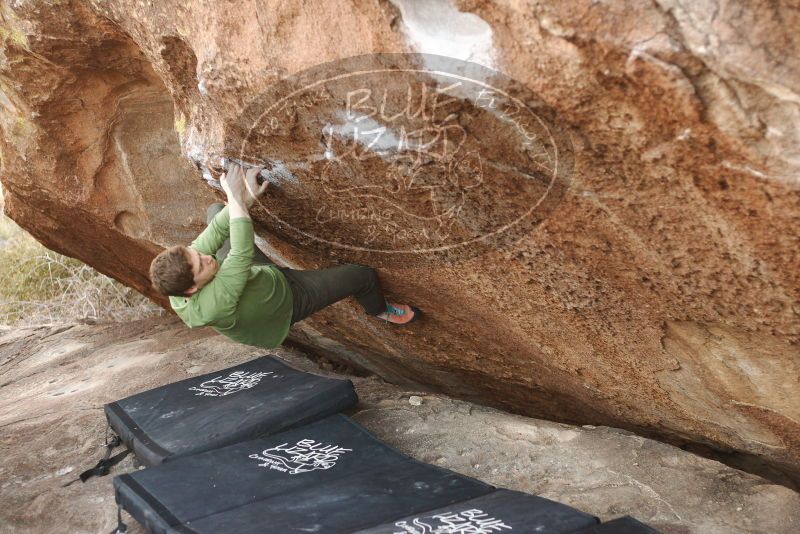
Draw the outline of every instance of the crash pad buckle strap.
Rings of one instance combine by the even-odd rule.
[[[95,476],[106,476],[109,472],[110,468],[118,464],[131,452],[130,449],[126,449],[112,457],[111,454],[114,448],[122,444],[122,439],[115,435],[113,439],[109,441],[107,440],[105,445],[106,449],[103,457],[94,467],[83,472],[79,475],[79,479],[84,482]]]
[[[113,530],[108,534],[123,534],[127,533],[127,525],[123,522],[122,517],[122,505],[118,503],[117,511],[117,515],[118,523],[114,530]]]

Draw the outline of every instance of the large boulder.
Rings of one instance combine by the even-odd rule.
[[[398,329],[364,316],[351,301],[321,312],[293,331],[293,340],[335,352],[394,381],[421,384],[464,398],[554,420],[616,426],[703,450],[788,483],[800,474],[800,302],[799,233],[800,14],[785,2],[596,2],[369,2],[159,2],[76,0],[57,2],[3,2],[0,71],[2,177],[8,214],[50,248],[74,256],[165,304],[148,286],[147,264],[162,247],[190,241],[203,227],[204,206],[221,196],[202,179],[213,177],[220,154],[267,162],[276,181],[270,196],[253,211],[262,247],[280,263],[295,268],[319,268],[341,260],[375,263],[388,295],[421,306],[427,317],[410,328]],[[541,121],[541,131],[529,132],[514,117],[487,108],[476,93],[455,94],[452,114],[434,118],[408,146],[441,145],[443,152],[422,151],[413,158],[398,148],[407,137],[391,129],[348,163],[337,157],[349,135],[388,127],[386,115],[344,116],[347,83],[332,84],[291,102],[293,110],[272,126],[280,97],[360,65],[335,61],[379,52],[437,54],[471,61],[505,74],[426,56],[417,75],[402,56],[365,56],[365,66],[402,64],[404,74],[368,83],[391,88],[390,105],[396,105],[403,86],[441,84],[453,73],[432,75],[431,66],[448,66],[478,84],[499,83]],[[452,160],[441,159],[454,142],[424,135],[452,131],[465,135],[467,151]],[[447,241],[443,228],[460,238],[478,234],[497,238],[460,248]],[[538,210],[505,233],[498,230],[531,203]],[[533,140],[533,146],[513,143],[513,126]],[[409,229],[439,246],[426,248],[406,235]],[[409,127],[419,127],[419,117],[401,117]],[[415,246],[413,250],[397,245],[399,235]]]

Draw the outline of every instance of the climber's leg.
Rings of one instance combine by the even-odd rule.
[[[354,296],[367,314],[377,316],[387,310],[387,303],[383,295],[376,272],[373,268],[359,264],[344,264],[317,270],[300,270],[278,267],[285,275],[292,290],[294,303],[292,323],[302,320],[315,312],[349,296]]]

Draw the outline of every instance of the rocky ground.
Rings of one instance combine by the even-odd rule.
[[[401,389],[372,376],[351,376],[361,400],[350,415],[381,439],[413,457],[504,487],[534,493],[572,505],[605,520],[629,513],[666,533],[786,533],[800,530],[800,496],[789,489],[661,443],[607,427],[577,427],[517,416],[436,394]],[[105,426],[101,405],[148,388],[233,365],[266,352],[234,343],[208,329],[188,330],[177,318],[157,318],[126,324],[87,325],[75,324],[0,330],[0,532],[106,532],[114,527],[116,510],[109,477],[63,486],[98,459]],[[301,368],[327,372],[344,371],[324,359],[313,361],[295,349],[270,351]],[[116,474],[135,469],[131,457],[114,469]]]

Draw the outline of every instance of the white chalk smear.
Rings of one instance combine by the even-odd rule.
[[[439,55],[476,63],[491,68],[495,68],[495,51],[493,45],[493,32],[488,23],[475,14],[458,11],[453,5],[451,0],[390,0],[400,11],[403,20],[405,33],[415,52]]]

